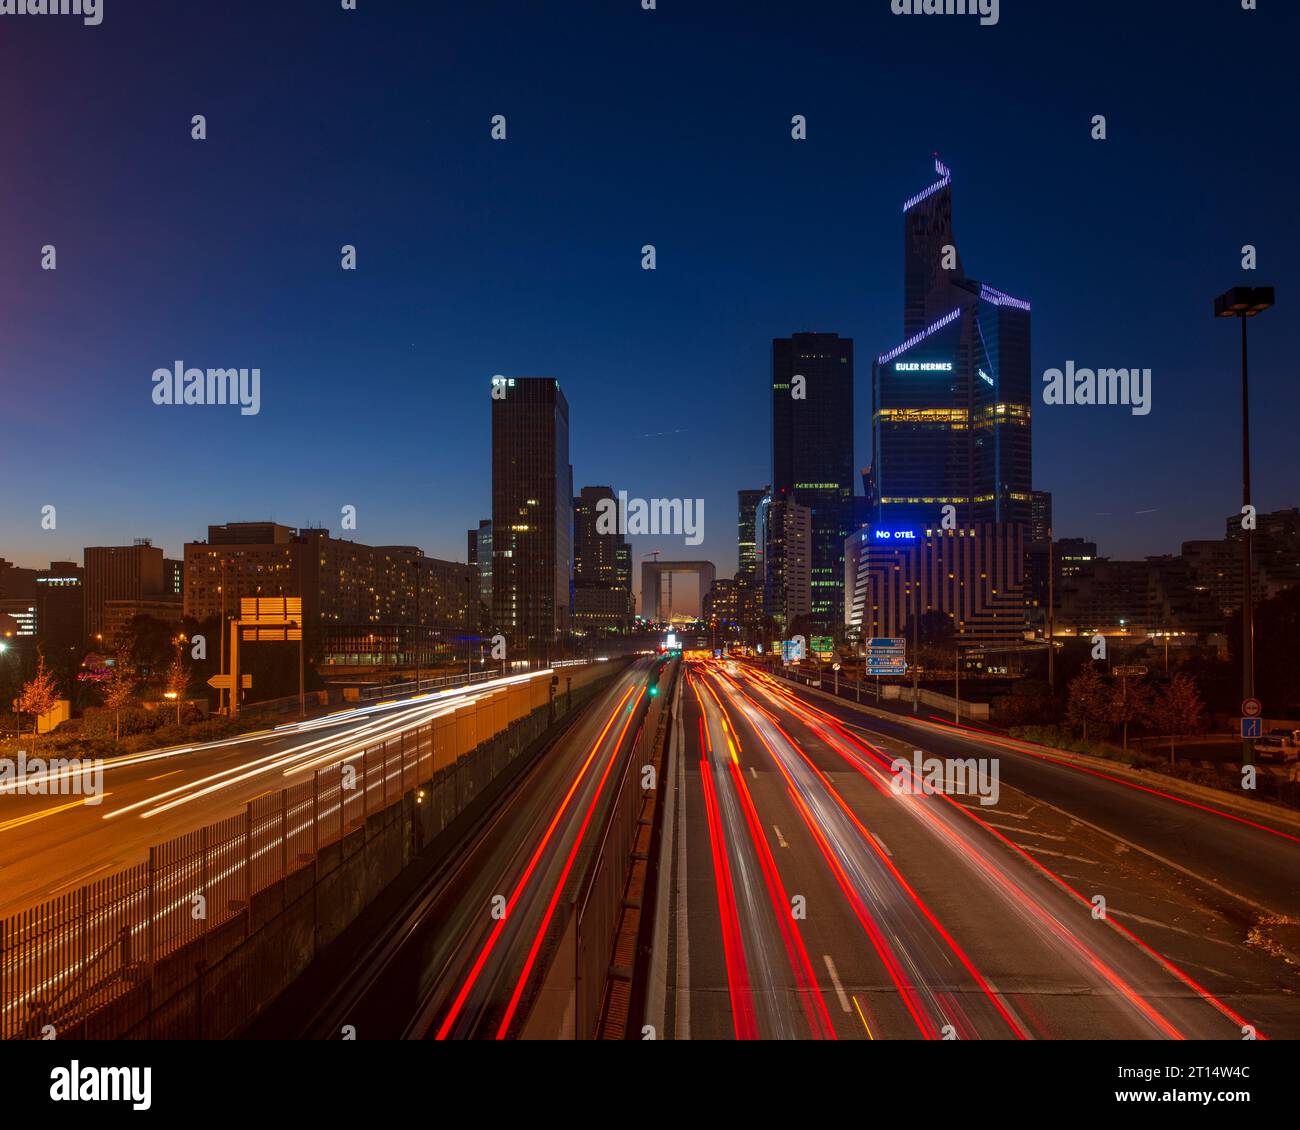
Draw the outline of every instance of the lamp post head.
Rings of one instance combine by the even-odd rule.
[[[1271,286],[1259,286],[1251,287],[1241,286],[1232,288],[1215,299],[1214,310],[1216,317],[1252,317],[1275,305],[1275,289]]]

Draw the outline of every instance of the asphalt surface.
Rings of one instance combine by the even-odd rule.
[[[1300,841],[1293,826],[1250,822],[1016,749],[999,738],[852,709],[735,664],[694,662],[680,694],[675,741],[678,776],[672,912],[668,933],[669,1034],[677,1038],[1234,1039],[1300,1035],[1300,980],[1286,951],[1285,919],[1299,903]],[[987,759],[981,789],[900,790],[891,763],[916,751],[934,759]]]

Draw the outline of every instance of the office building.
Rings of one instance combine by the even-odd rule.
[[[328,530],[309,528],[299,530],[267,521],[209,526],[207,542],[186,543],[184,615],[200,620],[237,617],[242,597],[301,597],[308,654],[315,664],[431,665],[453,656],[456,641],[476,627],[477,573],[470,565],[429,558],[414,546],[371,546],[331,537]]]
[[[843,544],[851,529],[854,486],[854,378],[853,341],[833,333],[801,333],[772,342],[772,496],[775,501],[790,500],[812,512],[811,551],[809,563],[811,596],[810,623],[824,631],[833,631],[843,621]]]
[[[569,631],[572,567],[572,474],[569,462],[569,407],[557,381],[549,377],[496,378],[492,396],[493,626],[507,637],[518,657],[546,658]]]
[[[952,221],[951,173],[936,159],[938,180],[903,206],[904,252],[903,340],[873,363],[873,484],[877,527],[915,529],[941,525],[946,506],[956,525],[967,529],[992,523],[1032,523],[1031,455],[1030,304],[968,276],[957,253]]]
[[[631,566],[631,551],[625,535],[619,528],[617,495],[610,486],[587,486],[573,500],[574,527],[573,550],[573,628],[580,631],[621,632],[630,628],[634,613]]]
[[[813,514],[811,508],[785,498],[764,500],[759,506],[758,531],[762,538],[763,590],[763,608],[765,617],[772,620],[780,633],[791,631],[797,619],[809,627],[818,626],[812,615],[814,605],[812,560],[814,548]]]
[[[850,592],[845,620],[850,631],[862,638],[907,636],[913,616],[937,611],[952,619],[955,644],[1012,644],[1024,638],[1024,525],[1018,523],[990,524],[949,530],[921,528],[862,529],[850,537],[846,545],[846,586]]]
[[[101,650],[112,647],[114,642],[106,630],[105,606],[108,601],[133,600],[149,597],[160,597],[167,591],[163,549],[152,546],[150,539],[141,538],[129,546],[86,547],[84,551],[84,636],[87,642]]]

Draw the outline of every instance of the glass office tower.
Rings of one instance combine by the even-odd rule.
[[[916,528],[939,524],[945,504],[954,506],[956,524],[1030,523],[1032,515],[1032,456],[1029,304],[966,275],[952,233],[951,172],[936,158],[937,182],[904,204],[904,340],[873,363],[873,469],[876,527]]]
[[[773,341],[772,385],[773,425],[772,446],[773,502],[791,501],[812,511],[810,574],[811,596],[810,622],[824,631],[833,632],[844,620],[844,541],[851,530],[854,474],[853,425],[853,341],[833,333],[802,333]],[[796,377],[804,378],[798,389]]]

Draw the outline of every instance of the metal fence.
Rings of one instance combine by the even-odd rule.
[[[516,719],[447,763],[443,744],[435,751],[435,722],[429,721],[313,773],[304,780],[249,802],[244,811],[149,849],[149,860],[0,921],[0,1040],[61,1035],[101,1009],[151,981],[161,960],[242,916],[245,935],[252,929],[250,907],[254,896],[308,867],[319,869],[322,850],[368,828],[371,816],[391,809],[415,789],[430,836],[442,831],[510,762],[547,730],[556,718],[585,703],[605,680],[598,680]],[[145,1011],[158,1005],[157,986],[149,983]],[[175,993],[170,984],[159,995]]]

